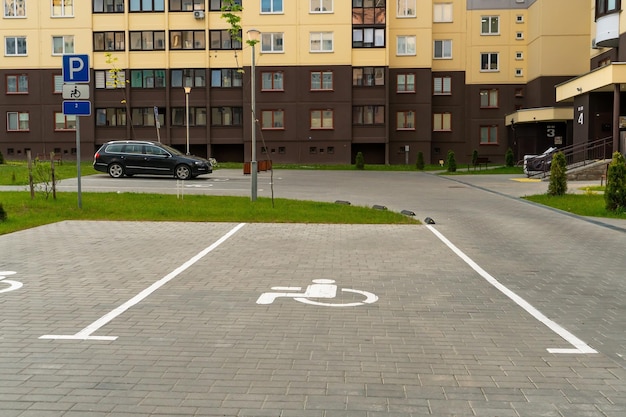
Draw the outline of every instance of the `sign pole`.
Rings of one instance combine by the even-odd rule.
[[[76,115],[76,140],[77,162],[77,181],[78,203],[78,208],[82,210],[82,203],[81,180],[81,159],[80,136],[80,116]]]

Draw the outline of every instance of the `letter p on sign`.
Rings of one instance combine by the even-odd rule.
[[[63,65],[62,70],[64,83],[89,83],[89,55],[63,55]]]

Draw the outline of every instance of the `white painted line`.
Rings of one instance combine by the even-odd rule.
[[[479,274],[488,282],[526,311],[532,316],[575,347],[575,349],[568,349],[548,348],[549,353],[586,354],[597,353],[597,351],[587,345],[587,344],[546,316],[522,298],[499,282],[453,244],[430,224],[425,226],[473,269]]]
[[[180,274],[216,248],[233,235],[245,225],[245,223],[240,223],[214,243],[200,252],[176,269],[120,306],[105,315],[74,335],[43,335],[38,339],[60,339],[83,340],[115,340],[118,336],[91,336],[91,334],[97,331],[102,327],[147,297]]]

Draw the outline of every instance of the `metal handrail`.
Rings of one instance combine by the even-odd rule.
[[[610,156],[614,139],[610,136],[605,138],[599,139],[589,142],[571,145],[559,149],[556,151],[563,153],[567,162],[566,170],[588,165],[599,160],[604,160],[608,158],[607,153],[607,148],[609,157]],[[535,177],[540,176],[545,177],[549,174],[552,155],[549,155],[547,160],[542,165],[542,170],[534,172],[527,177]]]

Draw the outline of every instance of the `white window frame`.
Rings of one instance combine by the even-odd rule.
[[[259,5],[260,3],[260,13],[263,14],[280,14],[284,13],[284,6],[285,0],[264,0],[260,0]],[[268,11],[264,11],[263,8],[263,3],[264,1],[268,1],[270,4],[270,10]]]
[[[25,36],[8,36],[4,38],[5,40],[5,47],[4,56],[27,56],[28,52],[27,37]],[[8,47],[10,41],[12,41],[14,44],[15,53],[11,54],[8,53],[9,48]],[[23,40],[24,46],[24,52],[20,53],[18,44],[19,40]]]
[[[313,14],[319,14],[334,13],[334,0],[310,0],[310,5],[309,12]]]
[[[260,47],[262,53],[284,53],[284,32],[262,32],[261,35],[261,49]],[[270,38],[269,39],[269,43],[270,49],[265,49],[266,43],[266,39]],[[276,44],[279,38],[281,43],[280,49],[276,48]]]
[[[486,16],[481,16],[481,35],[486,36],[493,36],[500,35],[500,16],[496,15],[490,15]],[[493,32],[492,33],[491,27],[492,29],[492,21],[493,19],[497,19],[497,31]],[[487,27],[487,31],[483,31],[483,23],[486,18],[488,21]]]
[[[448,23],[453,22],[453,3],[433,3],[433,23]]]
[[[52,55],[55,56],[71,53],[74,53],[75,50],[74,45],[74,39],[75,41],[74,35],[60,35],[58,36],[52,36]],[[62,51],[59,52],[55,50],[55,41],[60,39],[62,42]]]
[[[516,32],[516,40],[523,40],[524,38],[524,33],[520,31],[518,32]]]
[[[523,77],[523,69],[521,68],[516,68],[515,71],[515,77]]]
[[[16,1],[12,2],[9,10],[9,4],[4,0],[3,1],[3,16],[6,18],[27,18],[26,7],[26,0]]]
[[[396,56],[416,56],[416,35],[398,35],[396,38]]]
[[[524,15],[516,15],[516,23],[523,23],[524,21]]]
[[[7,111],[6,128],[7,132],[12,132],[29,131],[30,127],[29,112]],[[11,118],[14,121],[16,128],[11,130],[10,126]],[[27,125],[23,128],[21,128],[22,123],[25,123]]]
[[[51,0],[51,17],[55,18],[66,17],[74,17],[74,0]],[[61,9],[60,10],[59,14],[55,14],[55,8]],[[66,13],[66,7],[70,9],[70,13]],[[55,6],[55,3],[59,4]]]
[[[334,52],[334,32],[310,32],[310,53],[325,53]],[[319,48],[314,48],[315,43],[319,45]],[[329,41],[331,43],[328,45]]]
[[[499,67],[499,53],[495,52],[486,52],[480,54],[481,72],[498,72],[500,68]],[[491,67],[491,58],[494,54],[497,58],[496,67],[494,68]],[[482,68],[483,56],[487,56],[488,67],[486,68]]]
[[[452,40],[433,40],[433,59],[452,59]],[[437,49],[437,44],[439,43],[441,44],[440,51],[440,56],[438,56]]]
[[[516,60],[522,60],[524,59],[524,55],[522,51],[517,51],[515,57]]]
[[[416,17],[416,0],[397,0],[397,18],[412,18]]]

